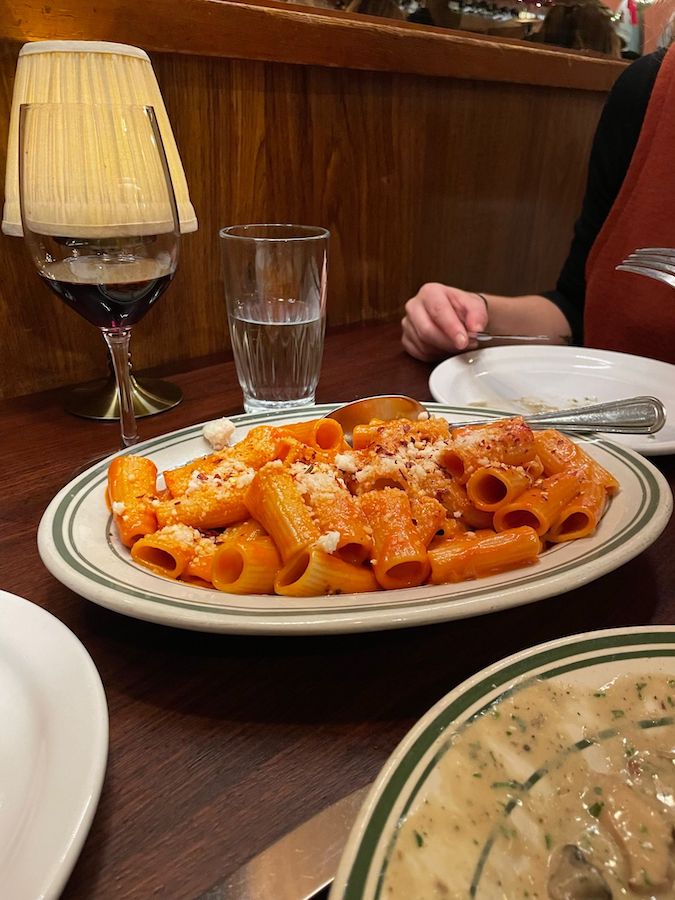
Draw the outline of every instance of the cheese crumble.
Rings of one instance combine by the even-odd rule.
[[[330,531],[322,535],[315,541],[315,545],[329,554],[334,553],[338,546],[340,538],[340,533],[337,531]]]
[[[228,419],[224,417],[203,424],[202,435],[215,451],[223,449],[231,444],[232,437],[235,431],[235,425]]]

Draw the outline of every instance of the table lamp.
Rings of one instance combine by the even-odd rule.
[[[24,44],[19,54],[15,78],[8,140],[2,232],[19,238],[23,233],[20,211],[18,169],[19,117],[22,104],[38,103],[142,105],[153,108],[161,136],[175,196],[181,234],[197,230],[197,219],[190,200],[186,178],[160,90],[148,56],[139,48],[115,43],[82,41],[43,41]],[[111,373],[109,378],[90,387],[76,388],[65,403],[68,411],[87,418],[112,419],[120,417],[115,377]],[[157,379],[137,379],[131,374],[134,409],[137,416],[151,415],[173,407],[182,399],[182,393],[176,385]]]

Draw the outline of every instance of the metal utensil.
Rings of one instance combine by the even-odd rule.
[[[471,332],[467,332],[469,338],[481,343],[498,342],[531,343],[544,343],[548,344],[553,343],[557,344],[560,343],[569,344],[569,338],[561,335],[552,336],[550,335],[529,335],[507,334],[500,334],[485,332]]]
[[[579,433],[601,431],[607,433],[642,434],[654,434],[663,428],[666,420],[665,407],[659,399],[647,396],[640,396],[567,409],[523,416],[524,421],[532,428],[557,428],[570,432]],[[497,418],[491,415],[490,419],[483,418],[459,423],[456,425],[480,424]]]
[[[559,428],[569,432],[582,433],[592,431],[601,431],[607,433],[654,434],[662,428],[666,420],[666,412],[663,404],[657,397],[641,396],[579,407],[523,416],[524,421],[533,428]],[[414,420],[428,416],[428,412],[422,404],[412,398],[402,395],[383,395],[355,401],[340,407],[327,414],[326,418],[333,418],[342,425],[346,440],[351,443],[353,428],[359,424],[366,424],[373,419],[388,420],[403,418]],[[452,427],[473,424],[483,424],[503,416],[490,415],[451,424]]]
[[[675,288],[675,249],[669,248],[640,248],[631,253],[621,264],[616,267],[617,270],[630,272],[654,279]]]
[[[350,831],[370,785],[352,793],[318,813],[257,855],[235,872],[215,884],[196,900],[308,900],[332,881]]]

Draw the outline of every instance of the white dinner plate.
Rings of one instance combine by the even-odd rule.
[[[621,488],[592,537],[561,544],[545,552],[533,566],[469,582],[371,593],[295,598],[264,595],[237,596],[163,578],[135,564],[117,537],[104,498],[109,460],[99,463],[71,481],[49,504],[38,529],[38,548],[43,561],[52,574],[70,589],[91,601],[133,617],[184,628],[235,633],[302,634],[355,632],[403,627],[484,614],[563,593],[615,569],[650,545],[665,527],[672,509],[672,494],[663,476],[646,460],[625,447],[590,438],[580,443],[618,478]],[[134,446],[132,453],[149,456],[162,472],[210,452],[199,424]],[[332,404],[272,415],[250,414],[236,417],[235,443],[253,426],[317,418],[334,408]],[[429,403],[429,411],[457,421],[467,417],[467,410]]]
[[[433,398],[440,402],[473,407],[486,412],[513,412],[523,415],[645,395],[658,397],[666,407],[667,422],[655,435],[635,435],[607,434],[608,438],[648,456],[675,453],[675,366],[661,361],[609,351],[562,346],[537,346],[487,347],[457,355],[442,362],[431,373],[429,385]]]
[[[97,670],[83,646],[66,626],[39,606],[0,589],[0,799],[0,895],[8,900],[32,900],[58,897],[74,865],[93,819],[104,777],[108,747],[108,719],[106,699]]]
[[[556,807],[570,794],[569,769],[577,763],[596,771],[603,771],[602,742],[623,739],[627,722],[663,741],[664,750],[671,750],[675,736],[675,710],[671,696],[675,667],[675,627],[647,626],[590,632],[531,647],[484,669],[452,690],[419,720],[389,758],[365,800],[347,842],[330,895],[330,900],[383,900],[390,897],[388,876],[400,886],[405,878],[406,898],[434,896],[471,897],[477,900],[532,896],[531,892],[508,893],[489,884],[489,864],[504,873],[495,857],[515,825],[526,838],[507,857],[506,865],[527,871],[528,844],[545,857],[564,841],[563,835],[531,829],[537,820],[529,813],[529,827],[518,808]],[[522,704],[523,692],[539,679],[573,696],[568,704],[538,707],[543,716],[560,718],[558,756],[544,758],[535,734],[537,723]],[[464,775],[453,774],[473,755],[469,778],[480,778],[491,769],[485,762],[488,753],[500,769],[500,780],[489,785],[496,790],[488,818],[476,805],[476,782],[466,784]],[[614,680],[623,676],[637,708],[625,717],[621,708],[599,709]],[[663,708],[654,696],[640,696],[643,675],[661,679],[664,689]],[[460,867],[455,868],[449,861],[453,841],[464,841]],[[490,741],[478,729],[486,725],[488,717],[495,717]],[[628,740],[618,744],[623,760],[632,754]],[[513,702],[523,715],[510,714],[506,700]],[[609,727],[596,726],[599,714],[609,720]],[[446,812],[460,824],[440,821]],[[418,830],[421,814],[429,827]],[[414,854],[408,870],[403,857]],[[574,692],[587,695],[575,704]]]

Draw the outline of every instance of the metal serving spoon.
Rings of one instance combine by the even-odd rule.
[[[575,433],[600,431],[608,433],[654,434],[665,425],[666,415],[663,403],[655,397],[641,396],[569,409],[523,416],[524,421],[533,428],[556,428]],[[415,420],[428,417],[429,412],[419,401],[404,395],[384,395],[361,399],[341,406],[324,416],[339,422],[343,428],[346,440],[351,443],[353,429],[356,425],[369,423],[372,419],[389,420],[404,418]],[[506,412],[503,416],[492,415],[450,424],[452,426],[487,423],[501,417],[519,414]]]

